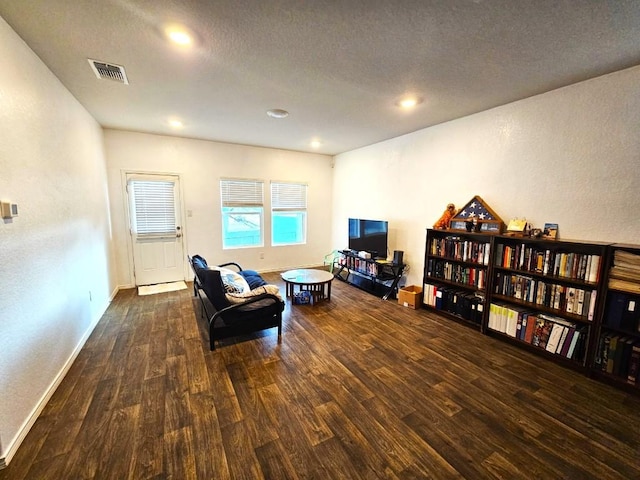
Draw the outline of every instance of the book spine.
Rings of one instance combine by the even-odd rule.
[[[575,353],[576,353],[576,348],[578,341],[582,335],[581,331],[576,330],[573,335],[566,357],[569,358],[573,358]]]
[[[627,382],[634,385],[636,384],[639,375],[640,369],[640,344],[636,344],[632,346],[632,351],[630,359],[628,373],[627,378]]]
[[[563,331],[557,346],[555,353],[560,355],[563,348],[569,331],[572,327],[564,326],[563,327]]]
[[[592,255],[591,262],[590,270],[589,271],[587,280],[590,282],[596,282],[599,280],[600,260],[600,255]]]
[[[591,291],[589,307],[588,311],[587,318],[589,321],[593,321],[595,313],[595,310],[597,293],[596,289]]]
[[[568,356],[569,349],[572,343],[573,337],[576,331],[575,327],[569,327],[567,331],[566,337],[564,341],[559,354],[565,357],[569,357]]]

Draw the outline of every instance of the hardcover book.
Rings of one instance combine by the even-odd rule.
[[[539,337],[539,346],[546,349],[546,347],[550,337],[551,331],[553,327],[554,323],[547,320],[544,320],[544,324],[543,325],[541,334]]]
[[[530,344],[533,342],[534,333],[536,329],[536,326],[538,321],[538,317],[534,314],[527,314],[527,327],[525,332],[524,341]]]
[[[569,350],[573,342],[573,338],[576,332],[576,331],[575,327],[569,327],[567,331],[567,334],[560,351],[560,355],[564,356],[565,357],[569,357]]]
[[[601,360],[600,362],[601,370],[606,372],[608,365],[608,361],[610,346],[611,339],[613,335],[611,332],[605,334],[601,337],[602,339],[602,343],[600,355]]]
[[[545,349],[550,352],[555,354],[559,344],[562,336],[566,328],[566,327],[557,323],[553,323]]]
[[[626,298],[624,294],[619,292],[611,291],[608,296],[604,317],[604,323],[609,327],[615,329],[619,329],[621,324]]]
[[[566,357],[569,358],[574,358],[576,355],[578,351],[577,347],[579,342],[583,336],[583,334],[581,330],[576,330],[573,335]]]
[[[620,323],[620,328],[625,331],[632,332],[636,331],[637,329],[638,322],[640,318],[640,309],[638,305],[638,298],[631,296],[625,299],[625,300]]]
[[[610,338],[607,360],[606,373],[613,374],[615,358],[616,356],[616,352],[618,344],[620,337],[619,335],[615,335]]]
[[[640,343],[633,344],[629,367],[627,379],[628,383],[636,385],[639,376],[640,370]]]

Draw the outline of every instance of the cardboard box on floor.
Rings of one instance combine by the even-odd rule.
[[[413,285],[409,285],[399,289],[398,294],[398,303],[403,306],[412,308],[413,309],[417,309],[421,307],[422,301],[422,287]]]

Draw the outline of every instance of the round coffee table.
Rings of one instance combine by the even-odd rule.
[[[306,291],[310,292],[312,300],[314,304],[318,301],[323,300],[330,300],[331,292],[331,282],[334,277],[330,272],[322,270],[310,269],[296,269],[283,272],[281,276],[285,283],[287,297],[293,297],[295,285],[299,285],[299,292]]]

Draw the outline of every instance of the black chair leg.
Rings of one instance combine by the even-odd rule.
[[[215,350],[215,340],[213,332],[213,328],[211,325],[209,331],[210,346],[210,350],[213,351]]]

